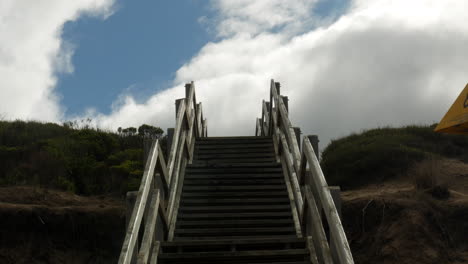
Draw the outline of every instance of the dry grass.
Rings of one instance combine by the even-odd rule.
[[[418,190],[424,191],[429,193],[436,198],[445,199],[449,197],[450,195],[448,188],[450,175],[446,173],[443,168],[443,160],[437,157],[431,156],[431,157],[415,164],[415,165],[408,170],[408,174],[415,188]]]

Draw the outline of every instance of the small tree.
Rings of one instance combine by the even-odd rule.
[[[138,130],[134,127],[130,127],[128,128],[127,128],[130,135],[135,135],[137,131]]]
[[[163,131],[160,127],[155,127],[150,125],[144,124],[138,128],[138,135],[145,137],[152,138],[160,138],[164,132]]]

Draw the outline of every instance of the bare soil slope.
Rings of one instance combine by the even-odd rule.
[[[344,224],[356,263],[418,263],[457,264],[468,263],[468,164],[453,160],[443,160],[440,165],[438,177],[443,179],[449,190],[450,197],[440,196],[436,189],[415,189],[414,176],[406,175],[392,181],[342,193]],[[9,187],[0,189],[0,263],[116,263],[123,238],[125,227],[125,204],[121,201],[106,197],[83,197],[67,193],[28,187]]]
[[[405,175],[391,182],[384,183],[342,193],[344,224],[356,263],[436,263],[440,264],[451,263],[468,263],[468,164],[453,160],[443,160],[438,167],[437,177],[443,179],[443,184],[448,187],[449,197],[441,195],[438,187],[425,189],[415,188],[415,180],[412,174]]]
[[[0,189],[0,263],[116,263],[123,237],[125,222],[125,207],[124,202],[104,197],[82,197],[68,193],[29,187],[9,187]]]

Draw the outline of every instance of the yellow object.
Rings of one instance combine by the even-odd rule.
[[[468,134],[468,83],[464,89],[455,101],[454,103],[442,119],[434,131],[443,133],[460,134]]]

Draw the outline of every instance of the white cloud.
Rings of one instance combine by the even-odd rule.
[[[59,121],[63,115],[58,96],[54,90],[58,72],[73,72],[73,67],[71,61],[73,50],[73,44],[64,42],[61,38],[62,26],[68,21],[74,20],[83,15],[88,15],[105,17],[112,13],[113,0],[77,0],[73,1],[51,0],[38,1],[18,0],[2,0],[0,6],[0,113],[7,118],[36,119],[54,121]]]
[[[270,30],[279,27],[287,27],[282,31],[291,33],[305,25],[311,19],[310,12],[317,0],[258,0],[254,1],[246,0],[212,0],[214,6],[219,12],[221,17],[217,26],[218,36],[229,36],[241,33],[257,34],[266,30]]]
[[[326,27],[316,28],[305,33],[291,35],[288,25],[305,17],[304,12],[312,2],[302,1],[289,1],[291,8],[280,14],[279,18],[267,19],[285,3],[281,1],[266,2],[218,1],[217,5],[224,20],[220,22],[218,29],[220,34],[229,36],[215,43],[209,43],[187,63],[177,71],[175,84],[195,80],[199,99],[203,100],[205,114],[208,119],[210,135],[253,135],[255,119],[261,112],[261,99],[268,99],[269,78],[274,78],[282,83],[282,93],[289,96],[291,117],[294,124],[301,127],[305,134],[318,134],[326,144],[330,139],[363,129],[377,126],[430,123],[439,120],[467,81],[468,26],[463,19],[463,10],[467,10],[468,2],[455,0],[439,1],[422,0],[410,1],[356,0],[341,18]],[[110,124],[139,122],[143,121],[169,126],[174,125],[173,100],[182,96],[182,84],[151,98],[147,104],[137,104],[129,99],[109,117],[99,116],[103,123]],[[285,28],[277,32],[267,31],[278,24]],[[231,21],[248,24],[247,29]]]

